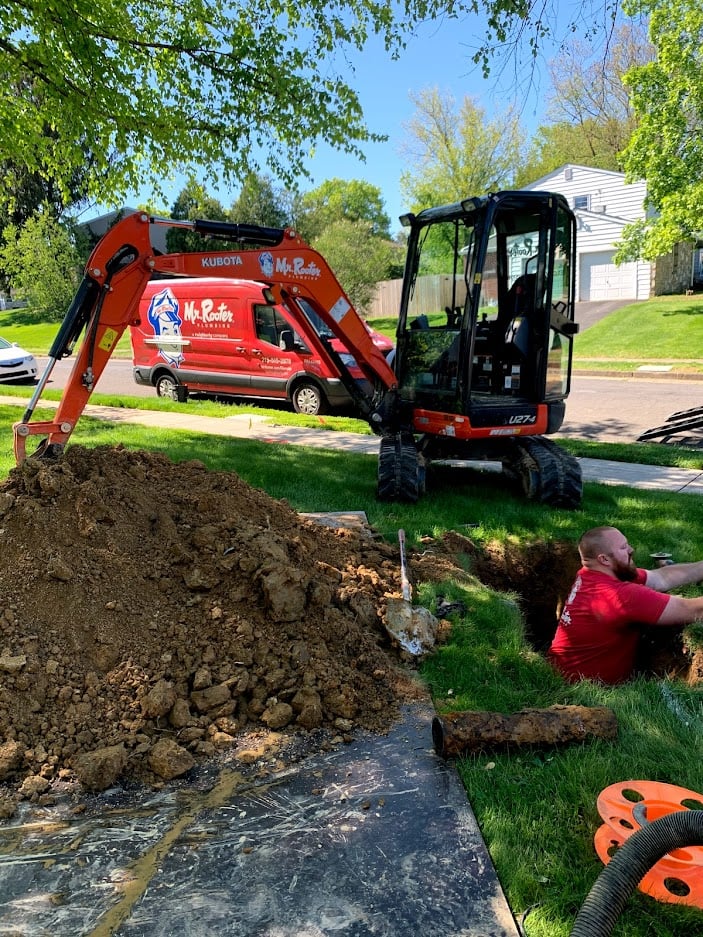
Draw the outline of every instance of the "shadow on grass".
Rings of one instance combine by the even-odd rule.
[[[27,308],[18,308],[20,309],[3,310],[3,328],[18,326],[45,325],[49,322],[56,325],[57,330],[61,321],[62,317],[55,320],[50,320],[45,317],[38,316],[37,313]]]
[[[662,312],[662,317],[692,316],[698,316],[703,315],[703,302],[701,305],[696,308],[690,308],[670,310]]]

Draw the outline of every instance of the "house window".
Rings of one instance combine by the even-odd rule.
[[[590,195],[578,195],[574,197],[573,206],[575,210],[589,210],[590,204]]]

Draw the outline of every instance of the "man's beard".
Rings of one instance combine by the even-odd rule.
[[[614,571],[616,576],[620,581],[631,582],[637,578],[637,568],[631,559],[627,564],[615,560]]]

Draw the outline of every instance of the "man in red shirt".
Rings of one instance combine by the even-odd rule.
[[[573,681],[583,678],[610,684],[623,682],[632,676],[640,635],[640,625],[682,626],[703,617],[703,597],[689,598],[664,594],[677,587],[703,580],[703,561],[670,565],[650,570],[637,568],[633,561],[633,551],[623,533],[614,527],[597,527],[583,533],[578,546],[582,564],[565,604],[547,657],[566,678]]]

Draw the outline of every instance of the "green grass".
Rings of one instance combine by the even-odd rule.
[[[40,356],[46,356],[60,328],[60,322],[36,322],[24,309],[0,311],[0,336],[11,342],[16,342],[28,352]],[[114,357],[126,358],[131,359],[132,353],[128,329],[126,329],[115,348]]]
[[[336,415],[311,416],[294,413],[283,404],[279,407],[266,407],[251,403],[240,403],[224,398],[219,400],[193,396],[184,404],[156,396],[144,397],[134,397],[123,394],[107,394],[93,393],[90,398],[90,405],[160,412],[181,412],[193,416],[200,416],[226,419],[238,416],[249,415],[265,418],[272,423],[333,431],[372,435],[368,422],[352,416]],[[29,400],[34,392],[34,387],[0,384],[0,395]],[[60,401],[63,391],[47,388],[40,397],[44,401]]]
[[[693,370],[701,370],[701,358],[700,351],[703,347],[703,296],[676,296],[659,297],[622,307],[574,338],[574,354],[577,365],[592,364],[610,364],[615,361],[621,362],[622,367],[637,367],[644,363],[658,363],[677,362]]]

